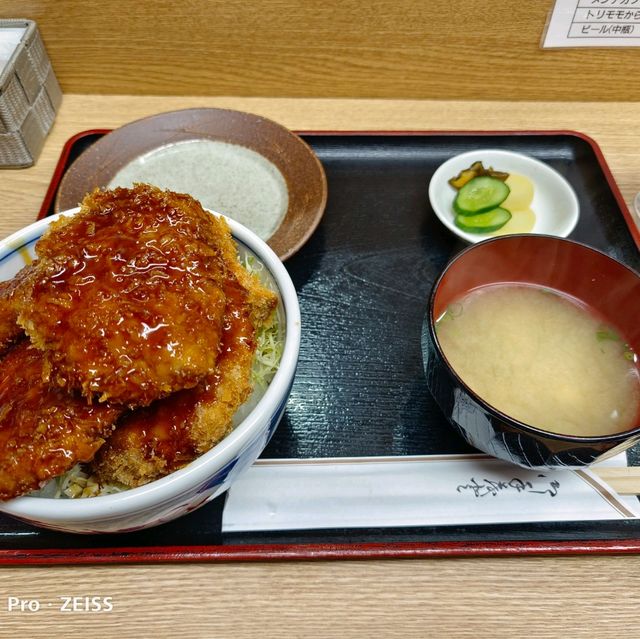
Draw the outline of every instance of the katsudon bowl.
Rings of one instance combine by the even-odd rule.
[[[255,461],[267,444],[282,417],[293,383],[298,357],[301,332],[300,313],[296,291],[288,273],[276,254],[254,233],[235,221],[227,219],[240,256],[261,265],[261,279],[278,294],[277,316],[282,352],[278,369],[264,390],[255,390],[248,403],[239,409],[237,423],[231,433],[210,450],[186,466],[162,478],[139,487],[93,497],[75,499],[27,495],[0,503],[0,511],[36,526],[73,533],[111,533],[132,531],[162,524],[197,509],[229,489],[235,479]],[[34,246],[51,222],[60,216],[75,214],[80,209],[73,209],[32,224],[0,242],[0,280],[11,279],[34,255]]]

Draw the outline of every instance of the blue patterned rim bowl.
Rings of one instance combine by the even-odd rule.
[[[301,333],[301,322],[297,294],[288,272],[274,252],[253,232],[231,219],[227,219],[240,253],[252,253],[266,268],[279,294],[278,312],[284,336],[284,346],[279,368],[263,395],[255,406],[227,437],[209,451],[183,468],[146,485],[118,493],[82,499],[51,498],[26,496],[0,503],[0,511],[36,526],[73,533],[113,533],[130,531],[159,525],[192,511],[208,502],[228,489],[237,476],[254,462],[267,444],[283,414],[292,386],[297,364]],[[71,215],[77,212],[76,208],[39,221],[17,232],[0,242],[0,280],[9,279],[34,256],[34,245],[52,221],[63,215]]]
[[[472,245],[455,256],[445,268],[433,286],[422,330],[422,352],[427,385],[436,402],[449,421],[469,444],[488,454],[524,467],[539,468],[583,467],[621,452],[640,441],[640,419],[636,418],[635,427],[620,433],[598,436],[576,436],[551,433],[530,424],[525,424],[496,409],[471,389],[459,376],[448,361],[439,343],[435,328],[437,320],[454,300],[479,287],[503,283],[533,284],[564,293],[584,304],[624,335],[634,354],[640,351],[640,275],[620,262],[595,249],[571,240],[550,236],[523,234],[496,238]]]

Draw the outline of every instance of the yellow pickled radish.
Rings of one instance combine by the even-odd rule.
[[[534,186],[532,181],[526,177],[518,174],[511,173],[506,181],[506,185],[510,187],[510,192],[507,198],[499,205],[512,212],[519,211],[527,209],[531,206],[534,194]]]
[[[536,218],[534,211],[528,207],[527,209],[515,211],[511,211],[512,215],[511,219],[502,227],[490,234],[494,236],[499,236],[518,233],[527,233],[532,231],[535,224]]]

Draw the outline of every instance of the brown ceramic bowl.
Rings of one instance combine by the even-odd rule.
[[[436,321],[453,301],[480,287],[503,283],[534,284],[562,292],[584,304],[621,334],[635,353],[640,353],[640,275],[621,263],[599,251],[574,241],[548,236],[527,234],[495,238],[473,245],[455,256],[445,268],[433,287],[422,331],[422,347],[427,384],[436,401],[452,424],[471,445],[491,455],[526,467],[545,468],[586,466],[622,451],[640,441],[640,414],[636,419],[634,426],[625,432],[599,436],[575,436],[551,433],[531,424],[525,424],[496,409],[470,388],[458,375],[448,361],[439,343],[435,328]]]
[[[292,255],[306,242],[318,225],[324,212],[327,196],[327,184],[323,168],[315,154],[301,138],[277,123],[257,115],[225,109],[201,108],[162,113],[133,122],[113,131],[96,142],[73,163],[62,179],[55,203],[56,213],[76,207],[88,191],[98,187],[107,187],[121,169],[141,156],[169,145],[195,140],[208,140],[233,144],[255,152],[270,162],[281,174],[287,189],[288,205],[281,222],[270,237],[264,238],[282,261]]]

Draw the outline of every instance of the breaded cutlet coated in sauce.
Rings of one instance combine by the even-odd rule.
[[[198,407],[204,404],[215,402],[221,380],[224,384],[225,369],[229,360],[252,359],[256,346],[254,335],[255,330],[250,318],[250,309],[247,299],[247,293],[231,275],[224,284],[224,293],[227,301],[220,350],[215,372],[195,388],[178,392],[155,402],[149,407],[137,409],[123,416],[117,429],[104,448],[98,454],[95,465],[99,472],[104,458],[116,456],[125,449],[132,450],[142,458],[141,467],[160,471],[164,474],[175,470],[190,462],[202,452],[202,443],[196,440],[191,428],[195,420]],[[220,424],[220,436],[224,435],[231,424]],[[100,477],[105,480],[123,482],[124,477]],[[209,442],[205,447],[209,447],[214,442]],[[151,476],[147,480],[154,478],[150,469]]]
[[[123,408],[100,404],[89,405],[84,398],[50,387],[43,380],[43,354],[29,345],[27,339],[12,347],[1,360],[0,371],[0,499],[8,499],[37,488],[42,482],[65,472],[79,462],[90,461],[111,431]]]
[[[107,193],[97,191],[86,198],[78,215],[54,224],[35,247],[40,261],[25,289],[18,319],[35,345],[44,350],[53,383],[69,389],[79,389],[86,397],[141,407],[176,391],[193,388],[215,368],[226,302],[222,288],[227,274],[223,262],[215,247],[222,223],[206,212],[193,199],[141,185],[135,189],[116,189]]]
[[[185,465],[220,441],[231,429],[234,414],[251,392],[251,368],[256,346],[255,333],[273,314],[278,299],[239,263],[236,246],[225,221],[203,210],[191,197],[139,184],[133,188],[89,193],[76,216],[57,219],[36,245],[37,259],[0,288],[0,328],[8,329],[1,343],[8,349],[0,368],[0,499],[10,498],[38,487],[43,481],[66,472],[78,462],[93,462],[93,469],[102,482],[134,486],[144,484]],[[23,330],[28,338],[13,346]]]

